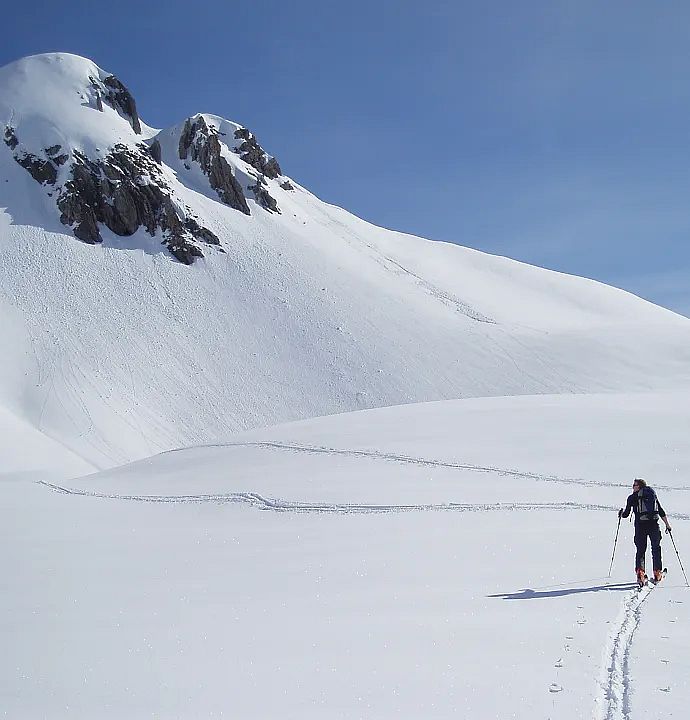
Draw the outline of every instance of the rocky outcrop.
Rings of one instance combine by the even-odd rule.
[[[103,101],[128,118],[136,135],[141,133],[141,126],[134,98],[126,86],[115,75],[110,75],[103,79],[102,81],[91,76],[89,78],[91,84],[95,91],[95,98],[97,109],[102,112],[103,110]]]
[[[234,133],[235,139],[244,140],[240,145],[235,148],[235,152],[239,154],[242,160],[246,162],[258,171],[263,175],[271,179],[275,179],[282,175],[282,171],[275,157],[268,155],[258,143],[255,136],[246,128],[240,128]]]
[[[266,184],[264,177],[259,175],[255,184],[248,187],[248,189],[252,191],[259,205],[270,212],[280,212],[277,202],[273,196],[271,196],[265,186]]]
[[[163,243],[179,261],[189,265],[203,254],[196,242],[212,245],[220,245],[217,236],[191,216],[181,215],[158,166],[150,156],[149,148],[142,144],[135,147],[117,144],[104,160],[94,161],[75,151],[75,161],[71,170],[71,179],[66,183],[57,201],[63,224],[72,226],[76,238],[91,244],[101,242],[99,222],[118,235],[129,236],[143,226],[152,237],[159,229],[163,234]]]
[[[45,149],[46,154],[56,166],[60,166],[66,163],[69,158],[67,154],[61,152],[62,148],[60,144],[55,145]]]
[[[185,160],[189,157],[194,161],[198,162],[204,174],[208,176],[210,185],[217,193],[222,202],[248,215],[250,211],[241,186],[234,176],[230,165],[221,153],[221,144],[217,136],[217,129],[207,124],[201,115],[193,119],[187,118],[179,142],[179,158]]]
[[[162,151],[161,146],[158,140],[155,138],[149,147],[149,152],[154,161],[160,165],[162,162]]]
[[[280,186],[283,190],[290,191],[294,191],[294,186],[287,180],[280,184]]]
[[[6,126],[4,133],[4,141],[7,146],[12,150],[16,148],[19,143],[15,133],[14,128]]]
[[[20,165],[40,184],[54,185],[58,176],[58,166],[63,164],[68,159],[66,155],[59,155],[60,145],[53,146],[44,151],[45,158],[23,150],[16,135],[14,128],[6,126],[4,134],[4,142],[13,152],[13,158]]]

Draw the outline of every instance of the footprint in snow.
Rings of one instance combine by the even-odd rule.
[[[578,626],[579,625],[583,625],[587,623],[587,620],[585,619],[581,619],[577,621]]]
[[[669,664],[670,662],[670,660],[666,659],[661,659],[660,661],[665,664]]]
[[[573,638],[573,636],[565,636],[565,639],[568,640],[572,640]]]
[[[563,691],[563,688],[559,685],[555,683],[552,683],[549,688],[549,692],[553,693],[557,693]]]

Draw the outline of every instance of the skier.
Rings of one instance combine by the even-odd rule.
[[[667,519],[665,511],[659,503],[655,491],[642,479],[635,479],[633,485],[633,493],[628,497],[625,509],[621,508],[618,514],[619,518],[627,518],[633,510],[635,519],[635,529],[634,542],[637,550],[636,555],[635,566],[638,584],[643,585],[647,579],[645,572],[645,558],[648,537],[651,545],[654,575],[654,582],[659,582],[663,576],[662,570],[661,533],[658,523],[658,518],[662,519],[666,526],[666,533],[671,533],[671,527]]]

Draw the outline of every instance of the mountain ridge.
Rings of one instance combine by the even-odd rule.
[[[690,320],[614,288],[447,243],[434,242],[375,226],[322,201],[290,177],[244,126],[207,113],[195,114],[162,131],[147,126],[124,84],[83,57],[50,53],[0,68],[0,122],[5,141],[0,143],[0,302],[18,317],[28,350],[12,345],[0,350],[0,365],[17,381],[11,390],[0,383],[0,403],[96,467],[108,467],[179,446],[207,442],[239,430],[327,414],[420,401],[517,394],[663,390],[690,385]],[[42,163],[38,181],[30,171],[31,155]],[[232,207],[233,191],[247,206]],[[106,99],[109,86],[118,94]]]

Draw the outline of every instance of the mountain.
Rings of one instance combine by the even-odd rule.
[[[356,409],[451,398],[534,394],[664,390],[690,386],[690,321],[624,292],[593,281],[544,270],[449,243],[434,242],[379,228],[321,201],[288,175],[248,128],[210,114],[194,114],[161,131],[148,126],[139,115],[135,98],[120,79],[83,58],[62,53],[29,57],[0,69],[0,312],[4,342],[0,352],[0,406],[5,417],[13,417],[27,445],[46,435],[90,467],[105,468],[179,446],[208,442],[238,430]],[[360,182],[367,182],[367,162],[362,157]]]

